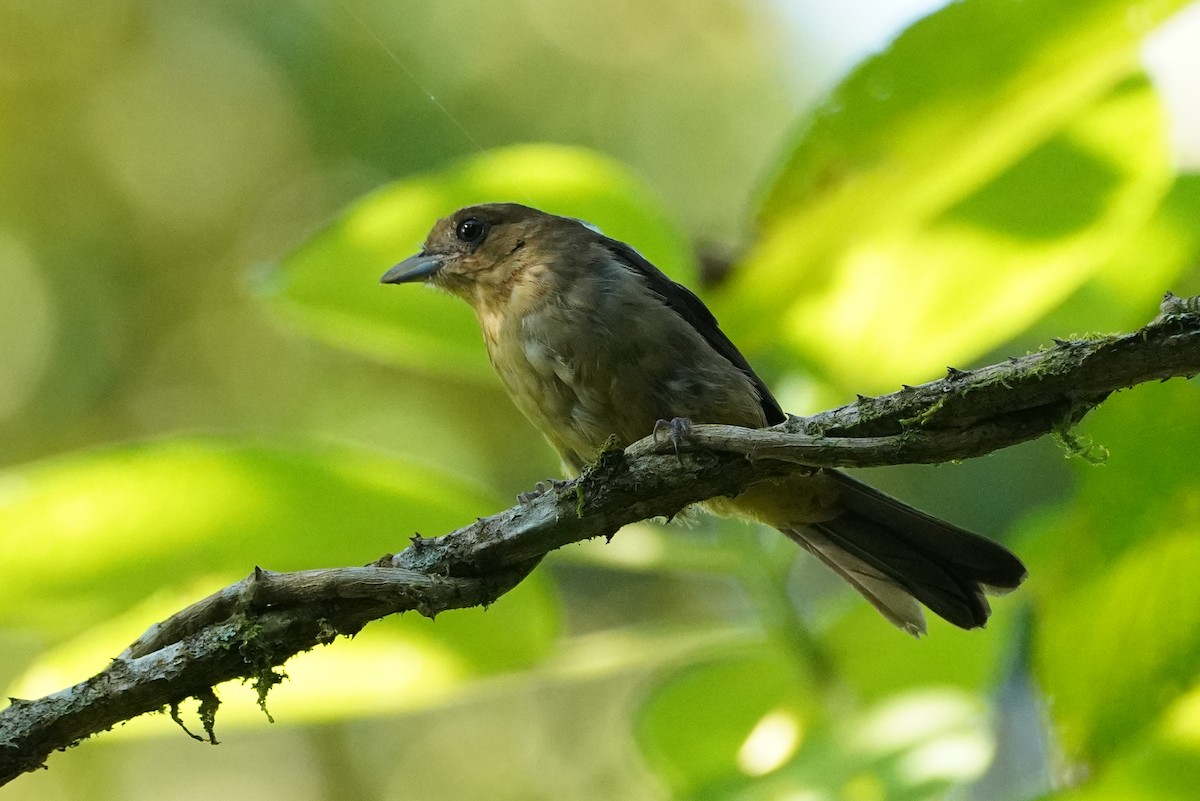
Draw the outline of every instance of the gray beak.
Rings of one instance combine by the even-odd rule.
[[[379,283],[390,284],[396,284],[423,281],[432,276],[442,265],[442,257],[420,253],[406,259],[393,267],[382,276]]]

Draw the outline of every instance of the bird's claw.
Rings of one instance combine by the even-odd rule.
[[[548,492],[558,489],[569,483],[567,480],[555,479],[548,479],[544,481],[538,481],[532,490],[518,494],[517,499],[520,504],[525,505],[530,503]]]
[[[668,432],[668,440],[673,446],[676,456],[682,461],[680,453],[680,445],[691,433],[693,424],[690,419],[682,417],[676,417],[668,421],[660,418],[655,424],[652,434],[656,443],[661,432]]]

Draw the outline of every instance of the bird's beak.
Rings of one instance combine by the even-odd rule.
[[[394,284],[423,281],[432,276],[442,265],[442,257],[420,253],[406,259],[393,267],[382,276],[379,283]]]

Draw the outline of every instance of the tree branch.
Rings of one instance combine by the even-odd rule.
[[[282,574],[261,570],[155,625],[101,672],[77,685],[36,700],[15,700],[0,713],[0,785],[43,765],[49,754],[138,715],[199,697],[208,738],[213,741],[214,685],[233,679],[252,679],[263,696],[280,677],[273,670],[295,654],[360,630],[369,621],[410,609],[430,617],[444,610],[487,604],[520,582],[546,553],[565,544],[614,533],[625,524],[652,517],[671,517],[687,506],[719,495],[735,495],[756,482],[801,470],[938,462],[975,457],[1050,433],[1064,433],[1113,391],[1140,383],[1200,373],[1200,299],[1167,295],[1156,320],[1132,334],[1058,343],[1046,350],[973,371],[949,370],[946,378],[785,423],[762,431],[710,425],[695,426],[677,454],[671,444],[648,437],[623,451],[607,451],[580,478],[554,487],[530,501],[435,539],[415,537],[409,549],[368,566]]]

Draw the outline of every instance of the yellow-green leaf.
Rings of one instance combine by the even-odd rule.
[[[0,542],[7,577],[0,584],[0,620],[9,626],[34,627],[53,638],[77,633],[154,593],[199,583],[214,589],[247,575],[255,565],[277,570],[363,564],[385,553],[402,549],[416,530],[432,537],[502,508],[505,503],[470,483],[397,459],[337,448],[287,449],[208,439],[180,439],[81,453],[0,473]]]
[[[882,389],[970,361],[1026,327],[1089,279],[1154,214],[1173,177],[1159,100],[1139,71],[1136,49],[1148,28],[1183,2],[965,0],[923,20],[901,35],[889,49],[858,68],[809,120],[767,194],[760,213],[761,237],[720,302],[721,317],[752,350],[774,348],[806,357],[832,378],[861,390]]]

